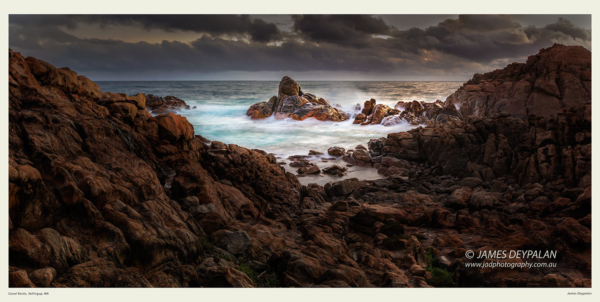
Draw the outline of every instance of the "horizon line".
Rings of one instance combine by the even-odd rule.
[[[95,82],[279,82],[282,80],[92,80]],[[297,82],[354,82],[467,82],[468,80],[464,81],[440,80],[381,80],[294,80]]]

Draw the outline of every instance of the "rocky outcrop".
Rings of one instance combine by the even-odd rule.
[[[462,119],[461,115],[452,101],[448,100],[444,102],[437,100],[431,103],[421,101],[421,102],[414,101],[410,102],[399,101],[394,107],[402,112],[397,119],[403,120],[412,125],[417,125],[422,124],[429,127],[437,124],[441,124]],[[386,125],[385,121],[383,124]]]
[[[401,123],[408,123],[412,125],[417,125],[422,124],[428,126],[459,120],[461,119],[461,115],[456,108],[452,101],[443,102],[439,100],[433,103],[412,101],[412,102],[399,101],[394,107],[396,108],[390,108],[386,105],[382,104],[376,104],[376,99],[370,99],[364,103],[364,106],[360,113],[356,115],[353,123],[363,125],[373,125],[394,126]]]
[[[524,118],[530,115],[548,118],[555,116],[559,111],[589,107],[591,111],[591,52],[581,46],[567,46],[557,44],[553,46],[542,50],[536,55],[530,56],[525,63],[517,63],[509,64],[506,68],[483,74],[477,74],[446,99],[460,106],[460,113],[465,116],[471,115],[483,116],[504,111],[509,113],[516,117]]]
[[[9,51],[9,91],[10,133],[9,164],[10,264],[15,286],[30,284],[43,286],[199,286],[206,269],[196,260],[210,256],[202,240],[212,240],[202,227],[213,231],[220,225],[225,228],[233,219],[245,217],[254,218],[272,215],[285,207],[300,208],[301,186],[293,176],[285,173],[272,156],[235,146],[214,142],[209,146],[197,135],[184,117],[171,113],[151,117],[144,108],[144,95],[130,96],[102,92],[70,70],[57,69],[46,63]],[[240,273],[234,265],[229,269],[233,283]],[[127,111],[118,108],[132,106]],[[48,268],[49,273],[37,271]]]
[[[570,185],[585,187],[590,185],[591,167],[591,125],[583,116],[584,112],[571,111],[557,114],[557,119],[536,118],[532,116],[528,121],[503,113],[482,118],[474,116],[467,117],[464,122],[446,123],[441,127],[418,128],[407,132],[391,133],[378,145],[371,145],[371,151],[381,155],[380,172],[385,174],[392,167],[410,169],[417,166],[437,166],[442,174],[472,176],[487,181],[505,177],[512,178],[521,184],[552,181],[561,179]],[[403,170],[405,175],[409,170]]]
[[[175,111],[182,110],[188,110],[192,108],[183,100],[173,96],[169,96],[163,97],[155,96],[151,94],[146,94],[145,97],[146,103],[145,105],[147,110],[155,114],[162,114]]]
[[[417,118],[427,115],[427,110],[451,117],[407,132],[393,133],[347,152],[342,148],[330,148],[329,155],[374,166],[387,177],[371,181],[344,179],[321,186],[313,184],[302,186],[294,175],[284,171],[273,154],[201,138],[185,118],[171,112],[152,117],[140,102],[142,98],[103,92],[77,74],[9,51],[9,286],[14,287],[444,287],[452,286],[591,287],[591,125],[586,108],[563,110],[554,118],[530,116],[525,120],[503,113],[481,117],[457,115],[450,105],[405,104],[403,110]],[[478,269],[464,266],[466,262],[484,261],[466,258],[465,251],[520,250],[527,249],[557,251],[557,267],[524,269]],[[301,95],[300,87],[286,79],[280,86],[281,93]],[[303,155],[290,158],[298,168],[314,167]],[[323,169],[323,174],[344,175],[346,168],[335,165]]]
[[[314,118],[320,121],[332,121],[337,122],[349,119],[349,115],[338,109],[331,106],[328,101],[313,94],[303,92],[299,84],[289,77],[285,76],[281,81],[279,87],[278,95],[273,97],[267,102],[262,102],[252,105],[248,110],[246,115],[253,119],[262,119],[273,116],[277,119],[291,118],[295,120],[304,120],[308,118]]]
[[[365,101],[364,106],[361,112],[355,118],[353,123],[363,125],[370,125],[381,124],[383,120],[387,117],[395,115],[400,112],[396,109],[390,108],[386,105],[382,104],[376,104],[376,99],[372,99]]]

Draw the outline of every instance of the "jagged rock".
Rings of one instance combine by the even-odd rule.
[[[168,113],[159,115],[154,118],[158,127],[161,138],[168,140],[172,142],[175,142],[181,139],[188,141],[194,137],[194,130],[192,126],[185,117],[180,116],[173,113]]]
[[[273,97],[267,102],[262,102],[252,105],[245,114],[253,119],[263,119],[274,115],[276,119],[280,119],[291,118],[297,120],[304,120],[311,117],[321,121],[332,121],[337,122],[349,119],[349,115],[342,111],[330,105],[329,102],[312,94],[302,92],[299,84],[289,77],[285,76],[281,81],[279,87],[278,95]]]
[[[587,76],[591,71],[591,52],[580,46],[567,46],[556,44],[551,47],[542,50],[536,55],[530,56],[525,63],[513,63],[502,69],[483,74],[477,74],[448,98],[460,106],[460,111],[463,116],[471,115],[484,116],[494,113],[506,111],[517,117],[526,117],[531,114],[546,117],[555,116],[562,108],[584,107],[591,102],[591,79]]]
[[[591,114],[590,107],[560,110],[554,118],[530,116],[525,120],[500,112],[478,117],[458,114],[451,100],[400,104],[405,114],[394,115],[426,126],[369,141],[368,149],[359,144],[350,153],[340,148],[333,149],[353,159],[366,158],[389,178],[373,180],[344,179],[321,186],[314,184],[302,186],[293,174],[285,172],[273,154],[215,141],[210,142],[195,133],[188,122],[174,114],[160,123],[144,109],[142,97],[100,92],[92,83],[68,70],[55,71],[39,61],[9,51],[9,286],[96,287],[250,287],[257,286],[334,287],[429,286],[435,282],[432,273],[422,270],[431,262],[449,272],[457,286],[591,286]],[[465,269],[465,251],[535,249],[559,249],[559,266],[551,272],[535,270],[486,270]],[[533,84],[536,91],[561,99],[572,93],[563,88],[577,85],[568,81],[592,80],[584,69],[577,80],[565,76],[562,84],[545,75]],[[324,105],[324,100],[303,91],[292,79],[283,81],[279,93],[290,100]],[[504,89],[497,79],[484,84],[471,84],[463,88],[474,93],[500,93]],[[295,165],[313,168],[306,154],[288,158]],[[373,115],[377,106],[374,100],[365,105],[367,115]],[[120,106],[137,110],[136,116],[120,110]],[[322,171],[343,171],[342,167],[332,166]]]
[[[161,114],[181,110],[187,110],[191,109],[189,105],[183,100],[174,96],[161,97],[150,94],[142,95],[144,94],[138,94],[140,99],[144,96],[145,103],[145,107],[141,108],[146,108],[153,113],[157,114]]]
[[[384,104],[380,104],[376,105],[376,101],[372,98],[370,101],[366,101],[362,113],[356,116],[353,124],[369,125],[370,124],[381,124],[384,118],[398,114],[399,114],[399,110],[391,108]]]

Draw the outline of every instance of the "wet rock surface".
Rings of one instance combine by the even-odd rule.
[[[161,97],[150,94],[145,95],[146,103],[146,107],[149,112],[156,114],[161,114],[181,110],[188,110],[192,108],[184,102],[185,101],[176,97],[172,96]]]
[[[186,119],[172,112],[152,117],[142,105],[141,98],[99,91],[94,83],[68,69],[56,69],[50,64],[9,51],[9,283],[11,287],[422,287],[474,286],[515,287],[591,287],[591,123],[587,106],[558,110],[554,118],[529,115],[523,118],[506,113],[487,113],[481,116],[443,111],[453,107],[439,104],[435,123],[406,132],[393,133],[347,151],[338,147],[325,156],[347,157],[348,165],[368,164],[381,173],[381,180],[342,179],[322,185],[301,185],[295,175],[285,171],[273,154],[215,141],[209,142],[195,132]],[[468,249],[475,252],[499,250],[557,250],[557,259],[487,259],[500,262],[557,262],[557,267],[522,269],[467,268],[464,263],[485,261],[464,256]],[[305,96],[296,82],[283,78],[279,95]],[[411,102],[402,106],[402,111],[423,117],[424,104]],[[289,159],[296,169],[314,167],[303,154]],[[344,173],[345,166],[328,164],[319,175]],[[456,117],[440,119],[440,115]]]
[[[283,119],[290,118],[301,121],[309,118],[313,118],[322,121],[329,121],[338,122],[350,119],[349,115],[332,105],[326,100],[313,94],[303,92],[299,84],[289,77],[286,76],[282,78],[279,86],[278,95],[272,97],[266,102],[262,102],[252,105],[245,114],[252,119],[262,119],[273,116],[277,119]]]

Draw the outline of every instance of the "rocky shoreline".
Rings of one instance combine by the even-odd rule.
[[[140,94],[133,96],[100,91],[96,84],[75,72],[9,51],[9,266],[10,287],[481,287],[591,287],[591,53],[580,47],[555,45],[521,63],[473,78],[444,102],[397,104],[393,109],[369,99],[353,122],[364,126],[405,121],[425,125],[406,132],[393,133],[352,149],[334,148],[312,151],[312,156],[339,158],[347,164],[317,169],[322,173],[343,175],[349,167],[372,167],[382,176],[377,180],[342,179],[322,185],[301,185],[296,175],[285,171],[273,154],[208,140],[197,134],[186,118],[169,111],[186,107],[174,97],[159,98]],[[275,99],[254,105],[247,111],[250,118],[309,118],[332,121],[352,119],[323,99],[303,92],[291,78],[284,78]],[[469,259],[466,251],[489,252],[501,250],[557,251],[556,267],[511,269],[469,268],[466,263],[499,263],[516,265],[543,260],[517,258]],[[314,166],[302,156],[291,159],[303,174],[316,173]]]

